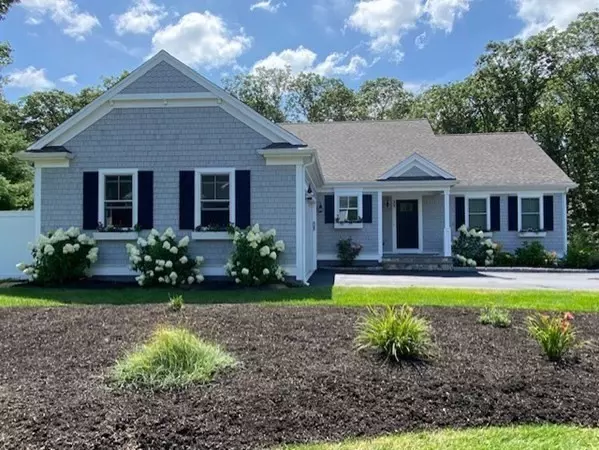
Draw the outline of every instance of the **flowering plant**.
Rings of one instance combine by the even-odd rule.
[[[285,243],[281,240],[275,241],[276,229],[271,229],[265,232],[261,231],[259,225],[255,223],[253,227],[242,230],[235,228],[230,231],[233,236],[234,249],[225,267],[227,274],[233,278],[237,284],[249,286],[266,284],[284,280],[285,273],[277,261],[279,256],[285,249]]]
[[[148,286],[162,284],[176,286],[187,284],[201,283],[204,279],[200,272],[199,267],[203,261],[203,257],[198,256],[194,259],[188,256],[189,237],[187,235],[178,241],[173,229],[169,227],[162,235],[156,229],[152,229],[147,238],[138,238],[136,245],[130,243],[126,245],[132,269],[141,273],[135,278],[140,286]]]
[[[88,269],[98,260],[98,248],[94,240],[81,233],[78,228],[72,227],[65,231],[61,228],[46,235],[41,235],[35,243],[30,243],[30,247],[33,258],[33,264],[19,263],[16,267],[35,282],[42,284],[60,284],[81,279],[88,276]]]
[[[493,264],[496,255],[498,251],[498,245],[489,239],[485,239],[483,232],[475,229],[468,229],[464,224],[458,229],[459,235],[453,239],[452,251],[454,256],[454,261],[457,265],[475,267],[483,264],[487,266]]]
[[[529,333],[539,344],[548,358],[553,361],[560,360],[566,352],[577,344],[577,339],[575,330],[572,324],[574,317],[571,313],[567,312],[562,315],[557,315],[551,316],[544,314],[540,314],[536,316],[532,316],[527,319],[528,329]]]
[[[337,244],[337,256],[344,266],[351,266],[356,258],[358,257],[363,248],[361,244],[353,242],[352,238],[348,238],[339,240]]]
[[[122,227],[111,225],[105,225],[101,222],[98,222],[98,224],[96,230],[98,232],[129,232],[133,231],[137,232],[141,231],[141,227],[137,224],[136,224],[132,227]]]

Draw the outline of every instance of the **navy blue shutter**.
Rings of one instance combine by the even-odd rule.
[[[153,171],[140,171],[138,174],[138,226],[143,230],[153,229],[154,199],[154,186]]]
[[[83,172],[83,230],[95,230],[98,226],[98,202],[99,176],[98,172]]]
[[[179,182],[179,230],[194,230],[196,225],[195,223],[195,175],[194,171],[180,171]]]
[[[546,195],[543,197],[544,207],[544,231],[554,231],[554,200],[553,195]]]
[[[364,194],[363,197],[363,223],[367,223],[369,224],[373,222],[373,214],[372,199],[372,195],[368,194]]]
[[[491,212],[490,210],[491,224],[491,231],[500,231],[501,229],[500,219],[501,215],[500,210],[500,200],[501,200],[499,196],[490,196],[490,204]]]
[[[325,207],[324,205],[325,213],[325,223],[334,223],[335,221],[334,216],[335,218],[334,203],[334,196],[332,195],[325,195]]]
[[[249,227],[251,224],[251,172],[248,170],[237,170],[235,173],[235,214],[236,226],[242,229]]]
[[[508,231],[518,231],[518,216],[519,212],[518,201],[518,196],[508,196]]]
[[[465,224],[465,197],[461,196],[455,197],[455,225],[457,231],[461,226]]]

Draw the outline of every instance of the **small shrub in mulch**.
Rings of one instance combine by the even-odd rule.
[[[511,326],[511,317],[509,311],[501,309],[494,307],[483,309],[479,317],[479,323],[483,325],[490,325],[494,327],[501,328],[507,328]]]
[[[169,310],[173,312],[178,312],[182,310],[184,304],[184,300],[182,295],[175,295],[173,296],[169,295]]]
[[[570,313],[548,315],[550,314],[538,314],[527,318],[528,330],[531,336],[537,341],[546,357],[552,361],[558,361],[562,359],[567,352],[582,344],[578,341],[576,331],[572,323],[574,316]]]
[[[178,328],[165,327],[158,329],[147,343],[117,362],[112,374],[112,380],[120,387],[146,388],[157,389],[181,388],[193,383],[209,383],[217,373],[235,365],[235,359],[215,345],[203,341],[187,330]]]
[[[391,306],[381,309],[370,308],[367,315],[363,317],[358,326],[358,334],[356,341],[359,350],[369,349],[377,351],[388,360],[392,360],[398,362],[405,359],[430,359],[434,354],[434,346],[431,335],[431,328],[429,322],[413,314],[413,308],[404,305],[398,308]]]

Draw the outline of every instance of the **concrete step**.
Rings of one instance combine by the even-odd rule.
[[[450,257],[446,257],[435,255],[387,255],[383,258],[382,265],[384,270],[397,271],[453,271],[453,259]]]

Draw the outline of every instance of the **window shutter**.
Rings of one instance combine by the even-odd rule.
[[[372,195],[370,194],[363,194],[363,201],[362,199],[363,205],[363,223],[366,223],[371,224],[373,221],[373,214]]]
[[[99,172],[83,172],[83,230],[95,230],[98,226],[98,206]]]
[[[501,200],[499,196],[490,196],[490,205],[491,231],[501,231],[500,217],[501,217],[500,211],[501,209],[500,204],[500,200]]]
[[[518,208],[518,196],[508,196],[508,231],[518,231],[518,213],[519,215]]]
[[[154,197],[153,171],[138,171],[138,225],[143,230],[153,229]]]
[[[455,197],[455,225],[457,231],[461,226],[465,224],[465,197],[461,196]]]
[[[195,222],[195,171],[180,171],[179,190],[179,230],[194,230],[196,225]]]
[[[248,170],[239,170],[235,172],[235,214],[236,226],[242,229],[251,226],[251,172]]]
[[[334,218],[335,214],[334,207],[334,195],[325,195],[325,208],[324,206],[325,214],[325,223],[329,224],[330,223],[334,223]]]
[[[554,231],[554,200],[553,195],[546,195],[543,197],[544,207],[543,205],[544,211],[544,231]]]

